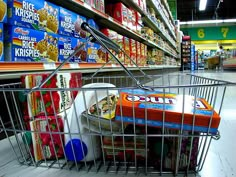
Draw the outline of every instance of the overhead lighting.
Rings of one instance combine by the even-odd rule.
[[[223,20],[209,20],[195,21],[191,21],[181,22],[178,24],[183,25],[188,25],[203,24],[211,24],[226,23],[235,23],[236,21],[236,19],[227,19]]]
[[[202,11],[204,11],[206,8],[207,0],[200,0],[199,6],[199,10]]]

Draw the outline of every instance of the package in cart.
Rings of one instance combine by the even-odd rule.
[[[22,0],[21,0],[9,0],[8,3],[8,22],[12,25],[13,25],[39,30],[55,33],[58,33],[59,13],[59,7],[49,2],[45,1]]]
[[[7,21],[7,0],[0,0],[0,23],[6,23]]]
[[[61,133],[64,132],[64,128],[63,121],[62,117],[58,116],[36,116],[34,120],[30,121],[30,129],[32,132],[32,136],[31,134],[32,140],[32,144],[31,146],[33,154],[34,157],[36,162],[40,161],[41,160],[61,158],[64,157],[63,147],[64,145],[64,134]]]
[[[8,61],[22,61],[43,62],[54,62],[58,61],[58,37],[56,34],[44,32],[26,28],[24,28],[16,26],[8,26],[6,30],[6,37],[5,35],[6,42],[6,57]]]
[[[220,117],[213,109],[205,99],[201,98],[196,98],[196,101],[194,101],[194,97],[189,95],[181,95],[169,93],[154,92],[135,89],[137,90],[125,90],[121,92],[119,100],[117,104],[116,115],[116,120],[120,121],[133,123],[134,121],[138,124],[153,126],[157,126],[158,127],[163,126],[163,115],[165,115],[164,125],[166,128],[181,129],[190,131],[192,130],[200,132],[204,132],[217,133],[218,128],[220,121]],[[184,120],[181,119],[184,115]]]
[[[3,34],[4,36],[3,26],[4,28],[3,23],[0,23],[0,61],[4,61],[4,46],[3,39],[4,41]]]
[[[61,62],[68,58],[80,45],[86,42],[86,40],[84,39],[80,39],[72,37],[63,36],[59,36],[58,46],[59,58],[59,62]],[[81,50],[77,52],[75,56],[71,58],[69,62],[84,62],[86,61],[87,53],[86,44]]]
[[[51,91],[35,91],[28,95],[27,98],[27,107],[25,108],[28,112],[24,111],[25,114],[30,116],[30,117],[34,116],[43,115],[52,115],[60,113],[69,108],[70,108],[71,105],[78,92],[78,90],[70,91],[62,90],[64,91],[57,90]],[[50,80],[46,82],[43,88],[52,88],[56,89],[61,88],[59,89],[74,88],[80,88],[82,85],[82,74],[78,72],[79,73],[59,73],[53,76]],[[22,76],[22,81],[23,85],[22,86],[26,88],[32,88],[36,86],[37,86],[49,76],[49,74],[34,74],[30,75]]]

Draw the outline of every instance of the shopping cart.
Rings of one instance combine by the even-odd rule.
[[[82,171],[82,170],[98,172],[131,173],[142,173],[146,174],[153,173],[161,174],[168,173],[177,174],[182,173],[186,174],[199,172],[203,167],[212,140],[218,140],[220,136],[219,132],[215,133],[210,133],[209,129],[204,132],[195,131],[195,122],[192,123],[191,130],[188,131],[184,130],[184,109],[182,115],[182,125],[176,129],[167,128],[165,125],[165,108],[162,115],[162,125],[157,127],[148,125],[149,117],[144,117],[145,122],[143,125],[135,121],[135,114],[132,122],[127,123],[122,118],[120,122],[113,119],[105,119],[96,114],[92,114],[86,110],[76,117],[77,120],[74,131],[68,127],[66,131],[48,129],[47,131],[34,131],[28,128],[27,123],[24,117],[20,101],[22,94],[31,89],[20,88],[21,83],[11,84],[1,85],[0,89],[1,95],[4,99],[4,107],[6,114],[1,116],[1,129],[5,134],[19,163],[21,164],[39,167],[57,168]],[[184,75],[165,75],[151,76],[155,79],[146,78],[137,76],[136,78],[142,81],[143,84],[167,95],[170,93],[177,93],[184,97],[191,94],[194,98],[201,97],[206,99],[213,109],[220,113],[226,89],[232,83],[202,77],[194,75],[182,74]],[[55,153],[51,158],[43,158],[40,160],[36,160],[29,134],[48,134],[51,140],[60,134],[59,144],[64,145],[64,137],[77,137],[81,140],[80,153],[86,154],[85,146],[81,146],[83,141],[87,141],[91,154],[90,159],[86,160],[86,155],[81,159],[76,159],[76,155],[77,151],[71,145],[72,160],[68,155],[65,146],[62,146],[62,154]],[[92,92],[95,97],[95,101],[94,105],[99,105],[99,96],[101,92],[106,95],[106,101],[109,102],[108,98],[111,91],[117,91],[118,100],[122,91],[127,89],[131,92],[135,92],[137,89],[136,83],[130,78],[118,76],[120,77],[104,77],[82,78],[87,83],[112,83],[117,87],[80,88],[76,88],[85,98],[87,92]],[[39,88],[37,91],[50,93],[52,99],[52,93],[56,91],[65,91],[72,92],[76,89],[63,89]],[[64,123],[67,124],[69,115],[68,110],[64,110]],[[42,143],[39,143],[43,157],[48,157]],[[56,152],[58,147],[55,141],[51,141],[51,148]],[[46,118],[46,125],[50,125],[50,118],[45,112]],[[56,127],[59,127],[60,121],[56,119]],[[87,108],[86,98],[83,102]],[[193,121],[196,116],[193,110]],[[82,123],[85,130],[80,129]],[[111,114],[113,110],[106,110]],[[145,91],[147,96],[149,91]],[[76,108],[76,104],[71,106]],[[135,106],[132,111],[135,112]],[[188,104],[184,102],[181,104]],[[33,121],[34,117],[30,119]]]
[[[169,75],[147,75],[141,71],[141,75],[135,76],[120,63],[129,76],[96,76],[97,71],[92,77],[82,77],[83,84],[82,88],[44,88],[44,84],[55,76],[62,65],[50,75],[37,87],[27,89],[22,87],[22,83],[5,84],[0,86],[0,94],[3,99],[0,106],[6,111],[0,118],[0,131],[4,133],[19,163],[23,165],[82,171],[126,174],[130,173],[139,174],[163,174],[168,173],[176,175],[181,173],[185,175],[199,172],[203,167],[212,140],[218,140],[220,136],[217,127],[212,128],[216,115],[220,114],[227,86],[234,84],[229,82],[187,74]],[[71,95],[71,107],[62,109],[59,113],[57,110],[54,93]],[[177,117],[169,113],[171,104],[175,104],[175,100],[170,98],[176,93],[182,102],[176,104],[175,112],[179,112],[177,122],[167,121]],[[198,120],[200,111],[208,115],[206,126],[199,129]],[[34,108],[34,95],[36,95],[42,111],[40,115],[36,115],[31,112]],[[141,94],[142,106],[142,113],[138,113],[136,94]],[[48,95],[47,99],[51,100],[51,112],[49,116],[45,100],[44,93]],[[199,97],[206,99],[205,107],[211,107],[207,112],[198,102]],[[128,93],[129,103],[129,111],[125,109],[124,93]],[[149,110],[153,108],[161,110],[153,115]],[[162,102],[162,106],[156,107],[149,103]],[[190,105],[191,116],[186,116],[186,110]],[[190,97],[190,102],[185,99]],[[186,119],[189,120],[186,126]],[[76,91],[77,96],[73,96]],[[200,106],[201,110],[196,109]]]

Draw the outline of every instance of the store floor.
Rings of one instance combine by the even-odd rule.
[[[236,86],[229,86],[226,91],[225,98],[221,114],[222,118],[219,130],[220,130],[221,138],[218,140],[213,140],[208,153],[204,166],[202,170],[196,177],[227,177],[236,176],[236,145],[235,141],[236,123]],[[82,172],[64,170],[43,168],[37,167],[20,166],[16,160],[15,156],[10,147],[9,143],[6,139],[1,141],[0,142],[0,177],[44,177],[48,176],[53,177],[65,177],[69,176],[72,177],[76,176],[85,177],[92,177],[111,176],[111,174],[97,173],[99,174]],[[236,82],[236,72],[232,72],[224,71],[226,72],[214,71],[200,71],[195,74],[207,77],[219,79]],[[125,175],[114,175],[118,177]],[[126,175],[129,176],[135,176],[133,175]]]

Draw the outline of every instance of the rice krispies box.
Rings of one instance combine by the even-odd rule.
[[[22,0],[9,0],[8,3],[8,22],[12,25],[13,25],[39,30],[55,33],[58,33],[59,13],[59,7],[53,4],[46,1]]]
[[[68,58],[75,50],[75,49],[83,43],[87,42],[86,41],[85,39],[80,39],[72,37],[62,36],[60,36],[59,39],[58,43],[59,57],[59,62],[61,62]],[[76,55],[68,62],[85,62],[86,60],[87,54],[87,50],[85,45],[78,53],[77,51]]]
[[[82,85],[82,74],[78,72],[79,73],[60,73],[53,76],[50,80],[45,83],[42,88],[51,88],[55,90],[49,91],[35,91],[30,94],[27,95],[27,105],[24,109],[28,111],[24,111],[26,116],[27,114],[29,117],[43,115],[47,114],[48,115],[54,115],[55,112],[57,114],[62,112],[66,109],[70,108],[71,105],[78,92],[78,90],[70,91],[66,91],[56,90],[57,88],[61,89],[70,88],[80,88]],[[30,75],[26,75],[21,77],[22,85],[23,88],[32,88],[38,85],[50,75],[48,74],[32,74]]]
[[[8,26],[6,34],[6,51],[6,59],[9,61],[18,61],[49,62],[54,62],[58,61],[58,35],[41,31],[25,28],[14,26]]]
[[[90,63],[105,63],[106,61],[106,52],[104,48],[99,44],[91,42],[90,41],[87,45],[87,62]]]
[[[0,0],[0,23],[3,22],[1,23],[6,23],[7,21],[7,0]]]
[[[75,22],[77,18],[77,14],[64,8],[60,7],[59,12],[60,12],[59,19],[59,34],[67,36],[74,36],[75,28],[75,23],[73,22]]]
[[[4,34],[3,27],[3,23],[0,23],[0,61],[4,61],[4,47],[3,38],[4,40],[3,35]]]
[[[163,112],[164,110],[165,120],[164,127],[168,128],[177,129],[181,129],[183,126],[183,130],[191,131],[204,132],[216,133],[220,122],[220,117],[207,102],[204,98],[197,98],[194,104],[194,97],[189,95],[180,95],[169,93],[164,94],[158,91],[145,91],[138,89],[135,90],[125,90],[121,91],[119,100],[117,104],[116,111],[116,120],[128,123],[133,123],[135,117],[136,124],[160,127],[164,126],[163,125]],[[184,116],[183,125],[182,127],[182,116]],[[181,111],[184,110],[184,113]]]

